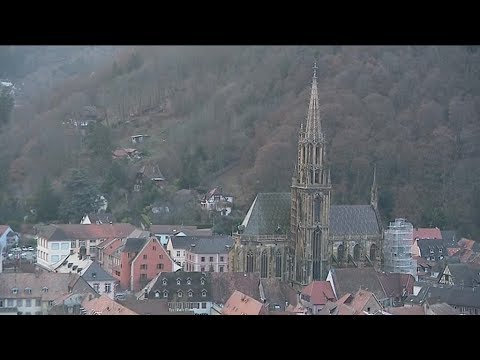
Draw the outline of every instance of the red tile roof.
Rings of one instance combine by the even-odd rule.
[[[439,228],[417,228],[417,229],[413,229],[413,240],[418,239],[442,239],[442,236]]]
[[[66,224],[48,225],[38,228],[42,229],[55,228],[62,230],[67,239],[77,239],[81,240],[85,239],[103,239],[126,238],[135,228],[134,226],[128,223],[115,223],[113,224]]]
[[[91,299],[91,301],[87,298],[81,303],[88,315],[138,315],[135,312],[116,302],[105,295],[101,295],[100,297]]]
[[[222,313],[224,315],[260,315],[266,313],[264,305],[260,302],[236,290],[235,290],[225,304]]]
[[[461,248],[465,249],[472,250],[473,246],[474,246],[475,242],[474,240],[467,239],[465,238],[461,238],[463,239],[459,240],[458,244]]]
[[[313,305],[325,305],[329,301],[336,301],[335,295],[331,286],[330,282],[326,281],[314,281],[304,288],[301,295],[306,295],[310,298],[309,302]]]
[[[123,245],[123,243],[122,239],[115,239],[107,244],[104,249],[103,252],[106,256],[111,255],[118,249]]]

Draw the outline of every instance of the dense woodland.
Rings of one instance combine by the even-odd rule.
[[[0,77],[23,85],[17,99],[20,103],[1,125],[0,224],[55,220],[78,222],[86,206],[82,201],[86,194],[95,200],[97,194],[104,194],[109,201],[109,209],[121,220],[139,222],[176,222],[197,224],[215,222],[225,232],[241,219],[257,192],[288,191],[295,162],[298,128],[306,116],[313,62],[316,58],[323,129],[329,142],[327,148],[334,186],[333,203],[360,204],[368,202],[374,164],[377,168],[381,212],[385,223],[397,217],[406,217],[417,226],[432,226],[459,230],[461,235],[479,239],[480,232],[480,52],[478,47],[444,46],[202,46],[174,46],[168,47],[51,47],[0,47]],[[206,218],[197,208],[195,196],[179,189],[193,189],[201,193],[218,184],[235,196],[235,212],[232,220]],[[135,172],[143,164],[158,164],[169,183],[163,191],[147,186],[141,194],[132,192]],[[83,133],[63,124],[69,119],[81,117],[82,107],[96,106],[101,120]],[[111,151],[118,147],[137,147],[145,153],[144,159],[136,161],[111,160]],[[146,133],[151,137],[142,144],[133,146],[129,136]],[[168,206],[170,211],[157,219],[151,213],[152,206]]]

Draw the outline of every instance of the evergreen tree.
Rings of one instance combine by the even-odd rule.
[[[70,221],[74,223],[79,223],[84,214],[97,211],[100,204],[100,193],[98,185],[90,180],[84,170],[80,169],[72,169],[64,183],[65,189],[64,197],[60,206],[60,213],[64,221]]]
[[[60,199],[54,192],[51,184],[45,176],[42,182],[39,187],[36,193],[34,194],[33,205],[36,211],[37,221],[41,221],[43,222],[57,219],[58,214],[58,210],[60,203]]]
[[[96,124],[89,127],[89,132],[87,142],[92,154],[103,159],[111,159],[111,152],[113,148],[110,131],[109,128],[101,124]]]

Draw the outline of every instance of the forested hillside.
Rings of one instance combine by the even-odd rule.
[[[0,157],[2,205],[0,222],[21,221],[38,198],[39,189],[49,181],[57,197],[65,199],[65,180],[73,167],[85,169],[90,182],[97,184],[110,201],[110,208],[122,217],[133,217],[132,211],[141,214],[152,203],[172,200],[171,191],[187,188],[204,190],[220,184],[235,196],[237,210],[245,211],[257,192],[288,191],[296,155],[297,131],[306,114],[314,59],[316,59],[323,128],[328,140],[327,155],[331,166],[334,189],[333,203],[368,203],[374,163],[377,167],[381,212],[386,222],[397,216],[406,217],[416,225],[458,229],[464,235],[478,238],[480,234],[480,53],[478,47],[436,46],[224,46],[173,46],[169,47],[128,47],[105,50],[102,62],[90,63],[87,50],[82,50],[78,66],[89,70],[77,71],[75,64],[68,72],[64,69],[59,80],[46,61],[41,64],[46,78],[58,80],[34,97],[13,112],[10,122],[1,127],[0,139],[4,148]],[[157,163],[171,185],[165,192],[146,191],[136,203],[133,210],[128,208],[136,195],[132,193],[132,178],[138,166],[145,163]],[[112,161],[110,150],[119,147],[131,147],[130,135],[147,134],[151,137],[139,147],[147,156],[138,163]],[[83,136],[63,124],[66,120],[77,117],[85,105],[96,106],[101,114],[101,124],[92,128]],[[18,75],[27,90],[34,69],[24,69]],[[11,64],[10,73],[16,72],[15,66]],[[10,77],[6,70],[1,76]]]

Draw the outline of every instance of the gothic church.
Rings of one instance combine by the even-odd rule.
[[[305,124],[301,123],[298,141],[298,157],[292,181],[291,193],[258,193],[237,232],[233,235],[234,245],[229,257],[231,271],[242,272],[259,272],[262,278],[277,278],[300,285],[306,285],[315,280],[325,280],[329,270],[333,268],[375,266],[380,267],[383,232],[377,206],[378,200],[375,173],[371,191],[371,200],[369,205],[330,205],[332,187],[329,168],[327,164],[326,141],[321,125],[318,100],[316,70],[314,66],[309,107]]]

